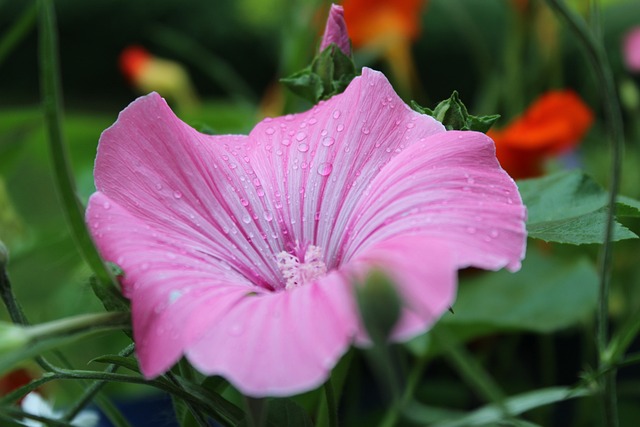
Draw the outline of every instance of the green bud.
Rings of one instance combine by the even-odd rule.
[[[29,336],[24,327],[6,322],[0,322],[0,355],[14,351],[26,346],[29,341]]]
[[[379,270],[373,270],[368,275],[363,285],[357,288],[357,300],[362,320],[369,336],[375,345],[385,344],[392,330],[396,324],[401,314],[401,300],[393,283],[386,274]]]
[[[457,91],[454,91],[449,99],[442,101],[432,110],[426,107],[422,107],[414,101],[410,101],[413,109],[420,113],[428,115],[441,122],[447,130],[468,130],[486,133],[500,116],[499,115],[481,116],[474,116],[469,114],[466,107],[459,98]]]

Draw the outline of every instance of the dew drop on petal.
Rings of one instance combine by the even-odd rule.
[[[272,221],[273,217],[272,213],[269,211],[265,211],[263,215],[264,219],[269,222]]]
[[[178,199],[182,198],[182,193],[179,191],[177,190],[173,192],[173,194],[174,198]]]
[[[362,129],[362,133],[366,135],[368,135],[370,133],[370,129],[363,127]]]
[[[309,149],[309,145],[305,143],[300,143],[297,148],[299,152],[307,152]]]
[[[490,232],[490,236],[493,238],[497,238],[499,235],[499,234],[498,230],[494,229],[493,228]]]
[[[335,110],[333,113],[332,117],[335,119],[338,119],[340,117],[341,113],[339,110]]]
[[[344,130],[344,126],[343,124],[339,124],[336,129],[339,133],[340,132]]]
[[[317,123],[317,119],[313,118],[311,118],[308,122],[309,125],[315,125],[313,124]]]
[[[319,165],[318,170],[318,174],[322,176],[327,176],[332,172],[333,166],[330,162],[324,162]]]
[[[155,187],[158,191],[162,190],[163,187],[161,183],[157,183],[155,186]]]
[[[266,134],[269,135],[273,135],[275,133],[275,129],[272,127],[268,127],[265,131]]]
[[[240,200],[243,207],[244,205],[245,207],[248,206],[249,203],[248,200],[247,200],[243,198]]]
[[[249,224],[251,222],[251,218],[250,215],[246,214],[248,215],[243,215],[242,220],[245,224]]]
[[[106,210],[110,209],[111,206],[109,202],[107,201],[106,200],[103,204],[103,208]]]
[[[322,140],[322,145],[326,147],[330,147],[331,146],[335,143],[335,139],[332,137],[324,137]]]
[[[415,125],[416,124],[410,122],[406,124],[407,129],[410,129],[414,127]]]
[[[307,136],[305,132],[298,132],[296,135],[296,140],[299,141],[303,141]]]
[[[289,146],[291,143],[292,142],[288,139],[283,139],[281,142],[281,144],[285,146]]]

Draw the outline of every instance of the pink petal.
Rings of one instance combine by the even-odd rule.
[[[296,241],[313,243],[324,250],[328,269],[338,267],[342,261],[340,254],[346,240],[350,239],[347,225],[351,221],[356,204],[364,194],[371,190],[371,180],[397,155],[422,138],[444,131],[443,125],[432,118],[413,111],[396,95],[383,73],[364,68],[361,76],[354,79],[344,93],[319,104],[307,112],[263,121],[256,126],[249,137],[258,148],[259,158],[252,162],[256,175],[265,183],[266,199],[275,201],[274,218],[281,224],[286,249],[290,249]]]
[[[456,294],[457,268],[448,242],[405,234],[374,243],[347,263],[343,268],[354,273],[361,281],[372,268],[381,269],[391,278],[398,288],[398,292],[404,303],[403,312],[392,334],[392,340],[403,341],[422,333],[438,319],[453,303]],[[359,344],[364,345],[369,344],[365,331],[360,330],[357,339]]]
[[[132,302],[133,330],[142,371],[148,377],[154,377],[168,370],[181,356],[187,347],[200,337],[208,325],[202,325],[198,317],[204,310],[210,316],[214,314],[223,316],[231,306],[250,293],[259,293],[264,291],[247,280],[241,273],[222,260],[212,258],[199,243],[168,233],[158,233],[147,224],[132,215],[115,201],[98,192],[91,197],[87,211],[87,219],[103,257],[116,263],[126,272],[122,280],[123,292]]]
[[[320,46],[320,52],[324,51],[333,42],[345,55],[349,56],[351,53],[351,46],[350,42],[344,17],[344,11],[342,6],[332,4],[331,6],[324,33]]]
[[[368,194],[359,200],[347,228],[350,238],[344,240],[344,259],[350,259],[371,245],[394,236],[409,235],[448,243],[454,256],[456,269],[471,266],[487,269],[507,268],[517,271],[525,252],[526,232],[524,223],[526,212],[514,182],[500,167],[496,159],[493,141],[482,133],[457,131],[451,131],[424,138],[392,160],[370,184]]]
[[[210,375],[219,374],[227,379],[244,394],[252,396],[283,396],[292,395],[318,387],[326,380],[335,364],[349,347],[358,325],[357,311],[352,298],[349,281],[339,271],[333,271],[319,281],[285,292],[280,292],[245,298],[224,316],[211,325],[206,335],[187,350],[187,357],[199,371]]]
[[[635,72],[640,72],[640,27],[634,27],[625,35],[623,43],[623,52],[626,66],[630,71]]]

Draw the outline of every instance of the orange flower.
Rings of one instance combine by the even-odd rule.
[[[413,40],[419,35],[421,10],[425,0],[344,0],[343,5],[348,31],[354,47],[360,47],[371,44],[375,44],[386,38],[400,38],[406,40]]]
[[[567,90],[548,92],[535,101],[522,116],[518,118],[504,129],[497,131],[489,131],[488,135],[495,141],[498,158],[502,166],[513,178],[517,179],[537,176],[542,174],[544,159],[568,151],[577,145],[589,129],[593,121],[593,113],[585,103],[574,92]]]
[[[355,48],[366,48],[383,56],[389,65],[396,87],[402,95],[408,96],[420,86],[411,52],[411,42],[416,39],[419,34],[423,7],[427,4],[427,0],[345,0],[343,4],[345,18],[349,35]]]

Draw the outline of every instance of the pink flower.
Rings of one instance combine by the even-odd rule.
[[[253,396],[291,395],[320,386],[352,343],[366,346],[367,338],[359,319],[353,288],[373,267],[383,270],[393,279],[404,302],[403,313],[391,336],[394,341],[406,340],[427,330],[448,308],[455,298],[457,269],[471,267],[518,270],[525,246],[524,209],[514,181],[498,165],[492,140],[482,133],[449,131],[432,118],[413,111],[400,100],[383,74],[366,68],[342,93],[303,113],[262,120],[249,135],[210,136],[199,133],[178,119],[159,95],[152,93],[133,102],[101,136],[95,167],[96,192],[90,199],[86,218],[102,256],[123,268],[122,289],[131,302],[137,353],[144,376],[153,377],[167,371],[183,354],[201,373],[222,375],[243,393]]]
[[[349,56],[351,53],[351,46],[345,21],[343,7],[333,4],[332,3],[326,25],[325,30],[320,46],[320,52],[324,51],[333,42],[345,55]]]
[[[633,27],[630,31],[626,33],[623,43],[623,50],[626,67],[633,72],[640,72],[640,27]]]

